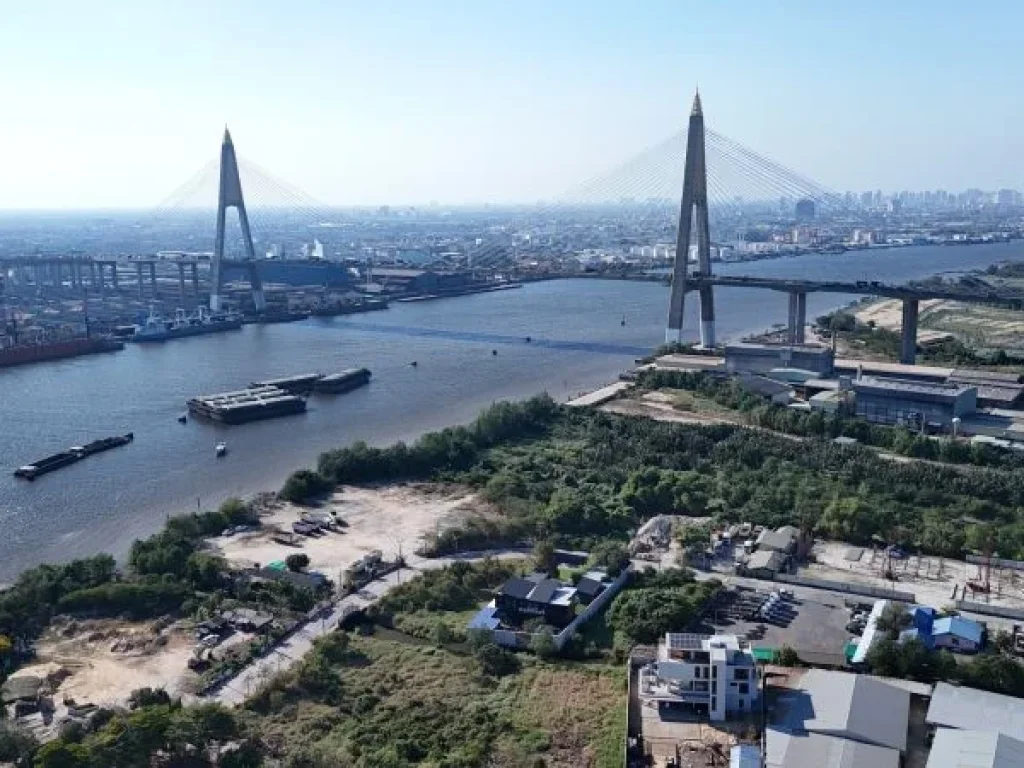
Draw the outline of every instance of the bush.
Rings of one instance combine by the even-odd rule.
[[[134,709],[145,706],[158,705],[171,705],[172,699],[165,689],[161,688],[154,689],[149,687],[145,687],[132,691],[129,697],[129,708]]]
[[[285,562],[288,570],[295,572],[301,572],[310,565],[310,559],[306,553],[295,553],[287,556]]]
[[[533,634],[531,638],[530,647],[531,651],[539,658],[544,659],[550,659],[557,655],[558,651],[554,638],[550,630],[542,629]]]
[[[495,677],[502,677],[517,672],[520,667],[519,661],[514,654],[500,647],[493,642],[489,642],[476,649],[474,655],[483,674]]]
[[[187,594],[184,584],[171,581],[111,583],[87,589],[77,590],[61,598],[56,605],[60,612],[81,613],[98,616],[116,616],[126,614],[135,619],[151,618],[173,611],[180,606]]]
[[[331,489],[332,485],[330,480],[317,472],[303,469],[292,473],[287,479],[279,494],[282,498],[295,503],[304,503],[313,497],[321,495]]]

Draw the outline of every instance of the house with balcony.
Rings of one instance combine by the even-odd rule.
[[[696,714],[705,715],[712,721],[723,721],[734,715],[740,716],[753,710],[759,694],[756,662],[749,646],[736,635],[704,635],[684,633],[668,633],[659,647],[657,659],[641,668],[639,675],[639,697],[643,705],[674,709],[692,710]]]

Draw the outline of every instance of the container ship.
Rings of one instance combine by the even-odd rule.
[[[131,341],[141,343],[152,342],[161,342],[174,339],[240,329],[243,323],[241,316],[228,313],[211,313],[200,307],[195,314],[189,315],[179,308],[173,318],[167,319],[151,312],[142,324],[135,327],[134,333],[127,338]]]
[[[79,337],[61,340],[47,341],[36,343],[16,343],[6,347],[0,347],[0,368],[74,357],[96,353],[117,351],[124,348],[123,343],[108,337]]]
[[[40,476],[77,462],[89,456],[128,444],[134,440],[133,432],[125,435],[103,438],[86,444],[82,446],[74,446],[65,451],[59,452],[18,468],[14,472],[14,476],[32,481]]]

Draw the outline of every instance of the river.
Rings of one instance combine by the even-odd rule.
[[[135,344],[120,352],[0,371],[0,579],[8,579],[30,565],[107,551],[123,556],[132,540],[157,530],[168,515],[215,505],[228,496],[277,489],[291,470],[314,462],[319,452],[357,440],[385,444],[472,418],[480,409],[497,400],[519,398],[545,390],[560,400],[607,382],[663,340],[669,289],[652,283],[587,280],[560,280],[531,284],[520,289],[444,300],[396,304],[385,312],[266,326],[148,346]],[[721,274],[901,282],[940,273],[980,269],[1000,260],[1024,259],[1024,246],[1015,243],[956,247],[919,247],[803,257],[716,266]],[[190,420],[185,426],[176,422],[189,396],[240,388],[255,380],[314,371],[331,372],[358,366],[371,368],[374,381],[367,387],[340,396],[314,396],[305,415],[230,427]],[[720,339],[734,338],[785,321],[787,297],[777,292],[717,288],[716,306]],[[15,467],[90,439],[130,431],[136,435],[132,444],[93,457],[30,483],[12,477]],[[809,294],[808,319],[857,297],[832,294]],[[696,299],[688,301],[686,326],[695,339]],[[213,446],[222,439],[230,446],[227,457],[216,459]]]

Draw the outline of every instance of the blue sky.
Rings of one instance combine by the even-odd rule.
[[[224,123],[229,124],[240,153],[322,201],[341,204],[514,201],[553,197],[657,142],[685,124],[694,85],[700,85],[710,127],[835,189],[1024,187],[1024,58],[1021,54],[1024,3],[1014,2],[699,2],[689,0],[458,2],[208,0],[64,2],[0,0],[0,208],[153,206],[215,156]]]

